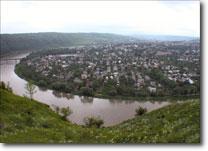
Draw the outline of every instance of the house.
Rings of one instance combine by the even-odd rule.
[[[194,82],[192,79],[189,78],[184,82],[191,84],[195,83]]]
[[[76,83],[82,83],[82,79],[81,81],[80,79],[76,77],[73,81]]]
[[[156,86],[156,82],[155,81],[151,81],[150,84],[150,85],[155,87]]]
[[[144,77],[145,81],[150,81],[150,77],[148,75],[144,75],[146,76]]]
[[[109,65],[107,68],[107,72],[110,73],[111,71],[111,67]]]
[[[113,71],[118,71],[118,67],[117,66],[113,66]]]
[[[144,84],[144,79],[140,78],[141,79],[137,79],[137,83]]]
[[[156,93],[156,88],[154,87],[150,87],[150,86],[147,88],[150,93]]]
[[[87,74],[83,73],[82,75],[81,73],[81,79],[87,79]]]

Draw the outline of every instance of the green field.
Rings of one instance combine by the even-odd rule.
[[[102,144],[107,143],[200,143],[200,100],[192,100],[181,103],[175,103],[169,106],[145,114],[112,127],[94,128],[88,128],[84,126],[76,125],[64,120],[61,116],[52,111],[49,107],[36,101],[32,101],[26,98],[15,95],[6,90],[0,89],[0,126],[1,130],[0,137],[0,142],[5,143],[79,143],[83,144],[94,143]]]

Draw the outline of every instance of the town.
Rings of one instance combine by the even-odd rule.
[[[31,79],[38,85],[60,91],[72,93],[89,96],[128,96],[130,97],[147,96],[183,95],[195,95],[200,93],[200,46],[199,41],[195,40],[189,41],[143,41],[130,43],[108,44],[85,46],[65,48],[55,49],[50,49],[46,51],[42,51],[33,53],[21,61],[17,69],[21,72],[22,76]]]

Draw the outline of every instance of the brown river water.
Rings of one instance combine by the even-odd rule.
[[[165,106],[171,103],[166,101],[161,102],[153,101],[137,101],[115,100],[95,98],[88,98],[70,94],[65,94],[55,93],[51,90],[43,90],[36,86],[36,91],[37,91],[34,95],[34,99],[38,100],[38,101],[48,105],[52,108],[55,106],[64,107],[69,106],[73,112],[68,118],[71,122],[82,125],[85,117],[93,116],[97,117],[98,116],[104,120],[104,126],[111,126],[132,118],[135,116],[135,109],[139,106],[147,108],[148,112]],[[5,82],[9,82],[12,88],[14,93],[22,96],[25,95],[25,87],[26,81],[17,76],[14,71],[15,65],[19,61],[1,59],[0,72],[0,80]],[[23,54],[10,57],[8,58],[23,58],[28,54]]]

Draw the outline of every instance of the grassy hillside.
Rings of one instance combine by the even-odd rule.
[[[200,105],[198,100],[189,101],[185,103],[175,104],[169,106],[143,115],[115,126],[106,128],[87,128],[83,126],[79,126],[63,120],[60,116],[51,110],[48,106],[13,94],[0,88],[0,126],[1,130],[0,137],[0,142],[9,143],[200,143]]]
[[[81,45],[96,44],[120,42],[127,42],[131,40],[136,38],[131,38],[127,36],[116,35],[114,34],[94,33],[26,33],[24,34],[1,34],[1,55],[3,55],[11,53],[15,51],[19,52],[23,51],[32,50],[36,50],[48,48],[52,48],[65,47]]]

